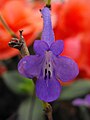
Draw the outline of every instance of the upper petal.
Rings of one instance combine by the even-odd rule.
[[[60,95],[61,89],[60,83],[57,81],[55,77],[54,77],[51,79],[47,79],[45,80],[41,75],[40,78],[37,80],[36,85],[36,94],[40,99],[44,101],[49,102],[56,100]]]
[[[50,50],[54,53],[52,54],[59,55],[61,53],[62,53],[64,47],[64,43],[63,40],[58,40],[54,42],[53,42],[50,47]]]
[[[34,45],[34,49],[35,53],[39,55],[43,55],[45,52],[45,51],[49,50],[49,48],[48,44],[44,41],[39,40],[35,40]]]
[[[26,56],[20,60],[20,62],[18,64],[18,69],[19,73],[25,77],[29,78],[38,77],[40,73],[43,59],[43,57],[34,55],[29,55],[31,56]]]
[[[71,59],[67,57],[61,56],[57,57],[54,57],[53,61],[54,59],[55,71],[57,77],[64,82],[66,82],[66,81],[74,79],[78,74],[79,72],[78,66],[77,66],[76,62]]]
[[[50,47],[51,44],[54,40],[54,35],[52,27],[51,18],[50,12],[49,8],[45,7],[41,10],[43,21],[43,29],[41,39],[42,40],[46,42],[47,42],[47,43]]]

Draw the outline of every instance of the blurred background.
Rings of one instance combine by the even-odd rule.
[[[17,70],[17,66],[20,59],[19,51],[15,49],[8,46],[8,42],[12,39],[13,36],[12,31],[19,38],[19,30],[23,30],[23,35],[25,39],[27,45],[30,52],[30,54],[34,54],[33,48],[33,44],[34,40],[39,39],[41,35],[43,24],[42,18],[39,10],[45,5],[46,0],[0,0],[0,120],[47,120],[43,110],[43,106],[41,101],[37,97],[33,97],[34,85],[32,80],[24,78],[25,77],[20,76]],[[62,86],[63,86],[61,94],[59,99],[51,103],[53,110],[53,119],[56,120],[90,120],[90,0],[52,0],[51,9],[51,13],[53,28],[55,35],[55,40],[64,40],[64,50],[62,54],[71,58],[75,60],[79,67],[79,74],[76,79],[65,83],[61,82]]]

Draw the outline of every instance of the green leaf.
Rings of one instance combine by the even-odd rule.
[[[37,99],[33,100],[29,98],[30,99],[25,100],[20,106],[18,112],[18,120],[46,120],[44,118],[43,111],[42,102],[41,101]]]
[[[78,97],[82,96],[88,93],[89,91],[90,93],[90,81],[88,80],[77,80],[76,82],[72,82],[74,83],[70,85],[66,87],[65,86],[65,90],[64,87],[61,93],[60,99],[63,100],[70,100],[75,98]]]
[[[90,120],[90,117],[89,112],[86,107],[82,106],[79,106],[80,111],[80,115],[82,119],[83,120]]]
[[[32,80],[30,79],[25,78],[19,75],[20,74],[16,71],[12,71],[8,72],[5,72],[7,73],[3,74],[4,81],[5,83],[12,91],[16,93],[21,93],[19,94],[23,93],[32,94],[34,90],[34,84]]]

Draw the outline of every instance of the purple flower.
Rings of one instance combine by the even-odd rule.
[[[72,104],[75,106],[83,106],[90,107],[90,94],[86,95],[86,97],[84,99],[78,98],[74,100],[73,100]]]
[[[36,54],[36,55],[25,56],[25,57],[21,59],[18,65],[18,70],[20,74],[28,78],[30,78],[37,77],[36,86],[36,95],[42,100],[47,101],[45,102],[50,102],[55,100],[59,97],[61,90],[61,86],[58,80],[62,80],[64,82],[68,82],[66,81],[74,79],[77,76],[79,71],[78,68],[77,64],[71,59],[63,56],[58,56],[62,53],[64,46],[64,44],[62,40],[59,40],[55,42],[54,35],[52,28],[50,12],[49,8],[45,7],[41,10],[41,12],[44,22],[43,31],[42,33],[41,40],[36,40],[34,43],[34,50]]]

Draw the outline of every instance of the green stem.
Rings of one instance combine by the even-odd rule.
[[[47,116],[48,120],[53,120],[52,113],[52,107],[48,102],[44,102],[43,100],[44,110]]]
[[[49,7],[51,6],[51,0],[47,0],[46,6]]]
[[[12,37],[17,37],[15,34],[10,28],[7,24],[3,17],[0,15],[0,20],[4,27],[9,33]]]
[[[51,1],[52,0],[48,0],[47,4],[50,5]]]

